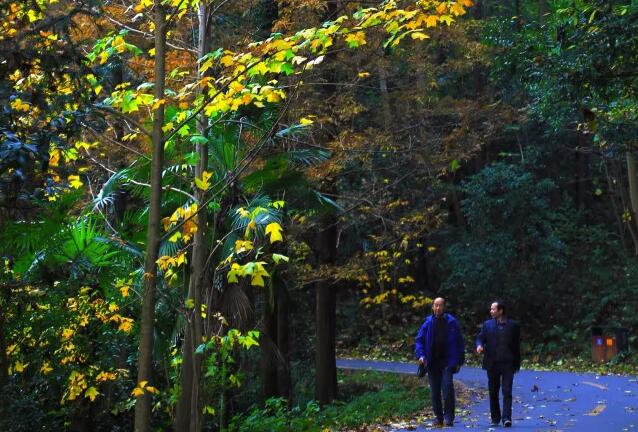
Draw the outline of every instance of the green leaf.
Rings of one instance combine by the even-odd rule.
[[[194,135],[190,138],[190,142],[197,145],[198,144],[204,145],[207,144],[208,140],[207,138],[201,135]]]
[[[280,261],[289,262],[289,257],[288,257],[284,255],[273,253],[272,256],[273,261],[277,264],[279,264]]]
[[[191,152],[184,155],[184,159],[187,164],[192,166],[196,166],[200,159],[200,155],[199,154],[195,152]]]

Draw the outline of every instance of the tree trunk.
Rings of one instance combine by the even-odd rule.
[[[2,297],[0,300],[0,389],[8,383],[8,367],[9,367],[6,349],[5,332],[4,327],[6,311],[9,305],[9,293],[10,288],[6,285],[2,285],[0,288],[0,294]]]
[[[514,1],[515,11],[515,18],[516,16],[515,23],[515,29],[516,31],[520,31],[522,27],[521,6],[521,2],[520,0],[516,0]]]
[[[626,153],[627,170],[629,189],[629,195],[631,207],[631,211],[632,221],[634,228],[638,227],[638,222],[636,218],[638,214],[638,181],[637,176],[635,156],[630,148]],[[638,257],[638,246],[635,253]]]
[[[187,315],[183,349],[183,356],[181,382],[181,392],[176,414],[175,431],[182,431],[199,432],[202,428],[202,412],[199,395],[200,391],[202,360],[202,355],[195,352],[196,348],[202,343],[203,326],[202,319],[202,305],[205,270],[204,266],[208,251],[206,239],[206,231],[208,215],[207,209],[202,204],[205,199],[205,191],[195,187],[194,194],[200,206],[196,218],[197,230],[194,235],[193,250],[190,267],[191,273],[187,298],[192,300],[194,307]],[[209,9],[206,3],[200,2],[198,6],[198,18],[199,22],[198,37],[198,58],[202,58],[209,51]],[[196,143],[196,149],[199,159],[195,172],[196,178],[203,178],[203,172],[208,169],[208,143]],[[202,114],[197,119],[197,129],[199,134],[203,136],[207,135],[208,119]],[[198,78],[203,77],[202,73],[198,70]]]
[[[144,294],[142,302],[142,315],[141,319],[137,382],[147,381],[151,386],[152,380],[153,335],[154,331],[155,298],[157,271],[156,261],[158,257],[160,242],[160,228],[162,189],[162,177],[164,153],[164,137],[162,129],[164,118],[164,107],[162,103],[154,112],[152,135],[151,188],[151,196],[149,206],[149,215],[144,280]],[[155,98],[159,100],[164,98],[165,80],[166,30],[165,15],[161,0],[155,0],[154,5],[155,47]],[[135,408],[135,432],[149,432],[151,424],[151,395],[146,392],[137,398]]]
[[[261,342],[260,373],[262,384],[262,401],[264,402],[269,398],[277,396],[277,363],[276,356],[277,327],[275,310],[276,304],[275,281],[271,281],[270,290],[263,290],[262,310],[263,330],[260,340]]]
[[[316,377],[315,388],[316,398],[322,406],[329,403],[337,397],[337,381],[335,344],[336,330],[336,296],[334,284],[329,280],[324,280],[317,282],[316,299]],[[318,235],[317,248],[319,264],[330,264],[334,262],[336,257],[336,227],[334,223],[330,223],[330,227],[321,231]]]
[[[278,279],[276,287],[277,291],[277,301],[276,305],[277,321],[277,346],[280,353],[282,361],[278,362],[277,371],[277,394],[287,399],[289,406],[292,402],[290,367],[289,326],[289,295],[284,281]]]
[[[384,127],[385,131],[389,133],[392,127],[392,117],[390,101],[387,82],[387,73],[384,62],[384,55],[382,51],[381,58],[378,65],[379,82],[379,86],[383,119]]]
[[[549,13],[549,9],[547,0],[539,0],[539,22],[543,27],[547,22],[547,18]]]

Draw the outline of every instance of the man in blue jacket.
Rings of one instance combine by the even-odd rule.
[[[433,314],[427,317],[421,326],[416,337],[416,356],[420,364],[426,366],[431,392],[432,408],[436,417],[435,427],[453,426],[455,411],[455,395],[453,383],[453,374],[458,372],[465,359],[464,345],[460,327],[457,320],[450,314],[445,312],[445,300],[440,297],[435,299],[432,306]],[[443,393],[443,406],[442,402],[441,393]]]
[[[496,301],[491,304],[490,311],[491,319],[484,322],[476,341],[476,353],[484,353],[483,362],[483,369],[487,370],[492,426],[497,426],[502,419],[504,427],[512,427],[512,396],[513,376],[520,368],[521,357],[520,352],[520,328],[518,323],[506,317],[505,312],[505,307],[502,302]],[[503,409],[501,414],[499,402],[499,389],[502,385]]]

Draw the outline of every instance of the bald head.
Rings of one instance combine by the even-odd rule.
[[[437,317],[439,317],[444,313],[445,309],[445,299],[441,297],[436,297],[433,302],[432,307],[433,314]]]

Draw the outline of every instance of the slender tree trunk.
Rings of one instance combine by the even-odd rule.
[[[629,247],[627,244],[625,229],[622,218],[622,211],[613,196],[617,193],[616,190],[615,179],[612,178],[609,172],[607,161],[603,158],[602,161],[609,192],[608,194],[615,217],[619,237],[626,255],[629,255]],[[634,242],[634,249],[637,256],[638,254],[638,243]],[[630,228],[630,233],[635,241],[635,236]]]
[[[584,210],[587,205],[587,188],[589,173],[589,152],[581,146],[579,146],[580,151],[577,152],[578,177],[577,190],[577,205],[579,210]],[[583,137],[579,137],[579,142],[584,143]]]
[[[515,23],[515,27],[516,31],[520,31],[522,27],[521,6],[521,1],[519,0],[515,0],[514,2],[515,10],[515,14],[516,18]]]
[[[638,215],[638,182],[636,166],[636,160],[632,150],[630,148],[626,153],[627,170],[629,189],[629,195],[631,207],[631,213],[634,230],[638,226],[638,222],[636,219]],[[638,257],[638,246],[635,253]]]
[[[8,367],[9,367],[6,349],[5,332],[4,324],[5,326],[5,316],[9,303],[9,286],[5,285],[0,285],[0,294],[3,298],[0,298],[0,389],[8,383]]]
[[[290,367],[289,329],[289,296],[285,282],[279,279],[276,288],[278,290],[276,307],[277,315],[277,345],[283,361],[278,363],[277,372],[277,386],[278,394],[287,399],[289,406],[292,402]]]
[[[378,65],[379,83],[379,87],[381,100],[381,104],[384,126],[385,131],[389,133],[392,127],[392,115],[389,95],[387,81],[387,72],[384,62],[384,55],[382,51],[381,55],[381,59]]]
[[[277,396],[277,365],[276,354],[277,348],[276,344],[277,340],[276,303],[275,281],[271,281],[270,289],[271,295],[267,289],[263,291],[264,297],[262,303],[263,334],[260,338],[261,342],[260,373],[262,384],[262,392],[263,402],[272,397]]]
[[[184,340],[181,382],[181,392],[176,415],[175,426],[176,431],[200,432],[202,428],[202,412],[200,400],[200,391],[202,360],[202,355],[195,352],[196,348],[202,343],[203,326],[202,318],[203,291],[205,271],[205,262],[208,252],[206,237],[206,232],[208,213],[206,208],[200,207],[196,216],[197,230],[194,236],[193,249],[190,268],[191,272],[187,297],[192,300],[194,307],[187,315]],[[200,2],[198,8],[199,29],[198,34],[198,58],[203,57],[209,51],[209,9],[207,4]],[[197,143],[196,148],[199,159],[195,172],[196,177],[201,178],[208,167],[208,143]],[[208,120],[202,113],[197,120],[197,129],[199,134],[203,136],[207,135]],[[194,194],[200,206],[205,200],[205,191],[195,188]],[[202,78],[202,73],[198,71],[198,77]]]
[[[328,404],[337,397],[336,348],[335,344],[336,330],[336,296],[334,284],[329,280],[317,281],[316,298],[316,378],[315,387],[316,399],[323,405]],[[336,256],[336,226],[332,223],[329,228],[325,229],[318,234],[317,250],[319,264],[329,264],[334,263]]]
[[[147,244],[144,279],[144,291],[141,322],[137,382],[147,381],[151,386],[152,380],[153,337],[154,329],[155,307],[155,295],[157,280],[157,269],[156,262],[158,257],[160,242],[160,228],[162,189],[162,177],[164,153],[164,137],[162,129],[164,118],[164,107],[162,103],[154,112],[152,135],[151,188],[151,196],[149,206],[149,217],[147,237]],[[157,100],[164,98],[165,80],[166,30],[165,13],[161,0],[155,0],[154,5],[155,47],[155,96]],[[135,408],[135,432],[150,432],[151,426],[151,395],[146,392],[137,398]]]
[[[539,23],[543,26],[547,23],[548,13],[549,15],[549,10],[548,1],[546,0],[539,0]]]

